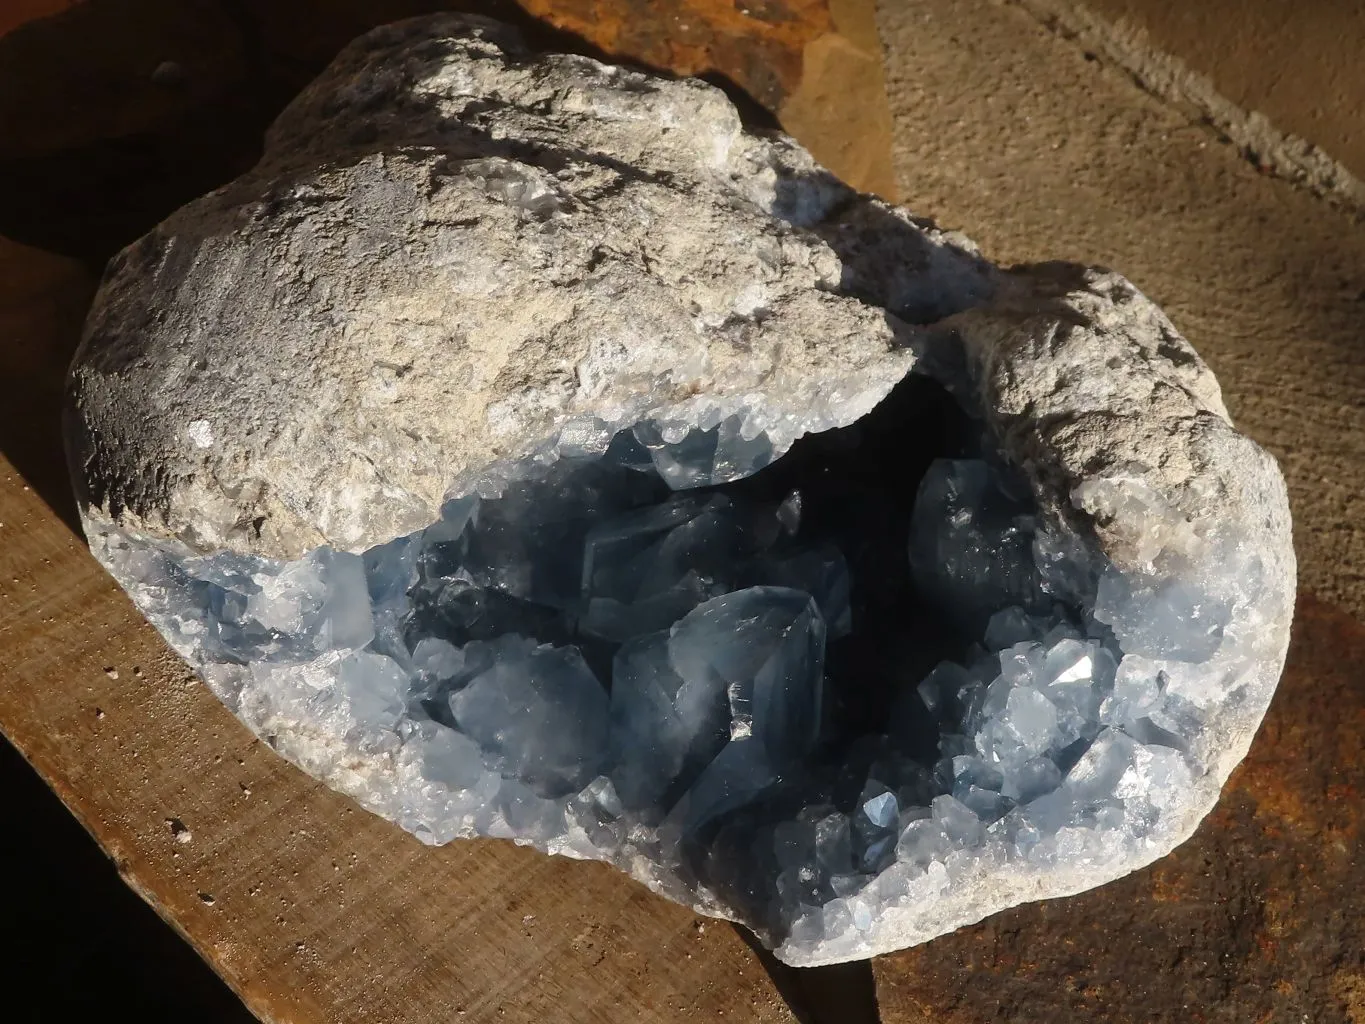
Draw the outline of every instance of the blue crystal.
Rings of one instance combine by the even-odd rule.
[[[1000,475],[984,460],[939,460],[932,463],[921,482],[915,502],[910,539],[910,559],[916,583],[926,597],[975,631],[996,611],[1011,605],[1034,611],[1039,605],[1042,592],[1032,550],[1035,520],[1024,501],[1009,494]]]
[[[1097,620],[1110,626],[1125,653],[1190,662],[1203,662],[1212,657],[1221,646],[1225,629],[1231,620],[1232,610],[1230,600],[1211,597],[1190,581],[1181,579],[1157,579],[1133,573],[1122,573],[1111,567],[1101,575],[1093,614]]]
[[[815,604],[807,594],[785,588],[755,587],[718,597],[697,608],[670,631],[668,646],[670,664],[684,678],[724,690],[730,709],[730,738],[759,740],[771,758],[781,763],[799,757],[813,746],[819,729],[825,629]]]
[[[633,434],[638,444],[648,451],[658,473],[671,489],[682,490],[729,482],[752,474],[770,463],[775,455],[766,434],[759,433],[751,439],[743,437],[743,423],[740,417],[732,415],[710,429],[688,428],[647,421],[635,426]],[[624,442],[617,450],[617,457],[625,464],[638,465],[638,452]]]
[[[748,583],[799,589],[811,595],[827,625],[829,639],[836,639],[850,633],[853,627],[850,600],[851,581],[848,567],[842,553],[831,544],[786,555],[767,554],[755,560],[744,574]]]
[[[615,641],[668,627],[703,601],[728,590],[738,562],[747,554],[754,540],[728,498],[716,494],[707,498],[686,495],[605,523],[589,532],[585,544],[582,584],[584,604],[581,625],[587,633]]]
[[[581,589],[584,542],[589,531],[604,519],[657,499],[662,489],[656,478],[598,460],[562,459],[537,478],[510,482],[498,499],[484,501],[469,526],[468,548],[461,565],[471,580],[481,586],[540,605],[567,610],[578,602]]]
[[[581,789],[606,767],[609,701],[604,688],[574,648],[551,648],[517,636],[505,636],[489,645],[489,663],[447,698],[455,726],[478,743],[490,767],[508,778],[518,779],[541,797],[558,797]]]
[[[819,730],[825,627],[810,596],[787,589],[758,587],[730,593],[703,603],[667,631],[640,638],[622,647],[613,665],[612,716],[613,778],[626,806],[646,807],[669,794],[687,804],[682,816],[686,830],[746,802],[772,782],[781,768],[799,759],[812,748]]]
[[[611,776],[624,807],[645,811],[674,801],[726,744],[730,735],[724,694],[702,682],[684,680],[673,668],[668,655],[668,633],[662,632],[635,638],[620,647],[613,664],[610,708]]]
[[[766,437],[743,438],[738,416],[705,430],[646,422],[606,440],[605,425],[560,459],[549,446],[481,495],[449,500],[431,528],[354,555],[323,548],[289,564],[236,554],[180,559],[149,549],[126,556],[147,600],[176,609],[165,632],[209,662],[251,673],[256,715],[310,716],[325,707],[336,730],[366,729],[364,744],[392,753],[409,783],[399,820],[433,842],[471,833],[506,836],[587,856],[626,851],[658,861],[666,886],[702,884],[782,927],[809,912],[868,920],[864,892],[896,860],[915,873],[998,834],[1017,835],[1022,856],[1056,856],[1058,828],[1112,828],[1126,811],[1114,788],[1136,757],[1179,781],[1186,736],[1198,732],[1198,709],[1168,693],[1166,679],[1219,650],[1230,608],[1191,583],[1120,572],[1061,532],[1037,533],[1032,508],[1004,470],[984,460],[938,460],[927,469],[912,508],[877,506],[876,488],[856,492],[872,513],[843,516],[843,478],[826,463],[803,463],[810,476],[775,475],[719,490],[772,458]],[[863,631],[836,648],[825,680],[826,641],[850,635],[856,623]],[[910,562],[900,554],[908,518]]]

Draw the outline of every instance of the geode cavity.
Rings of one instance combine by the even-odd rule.
[[[1077,892],[1145,865],[1188,837],[1245,751],[1272,695],[1286,648],[1295,575],[1284,486],[1271,458],[1232,428],[1210,371],[1159,310],[1118,275],[1061,264],[998,270],[960,238],[841,185],[787,137],[749,134],[721,91],[566,56],[533,56],[506,26],[444,15],[382,28],[356,42],[278,118],[257,168],[175,214],[112,262],[70,377],[69,448],[91,547],[148,617],[240,718],[288,759],[430,843],[487,834],[613,864],[673,900],[748,924],[790,964],[832,963],[917,943],[1019,902]]]

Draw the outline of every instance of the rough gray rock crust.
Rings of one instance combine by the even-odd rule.
[[[72,458],[87,486],[87,502],[118,520],[206,551],[222,548],[290,558],[323,544],[354,552],[433,522],[451,482],[498,459],[515,458],[574,419],[690,418],[741,400],[786,439],[864,414],[915,362],[913,330],[898,315],[937,318],[986,294],[993,272],[948,235],[911,229],[903,212],[853,195],[786,138],[750,136],[723,92],[696,80],[668,81],[572,56],[530,56],[505,26],[437,18],[381,28],[355,43],[279,117],[259,165],[242,178],[179,211],[112,262],[72,375]],[[904,293],[890,310],[858,300],[864,274]],[[847,258],[865,233],[887,250]]]
[[[172,616],[139,568],[139,544],[188,560],[225,551],[287,562],[321,546],[356,554],[433,524],[446,497],[491,487],[536,453],[588,450],[614,431],[645,420],[708,426],[735,414],[782,452],[799,436],[859,420],[911,370],[937,376],[983,424],[1002,456],[1025,475],[1042,518],[1062,541],[1054,563],[1102,566],[1138,596],[1165,580],[1189,581],[1231,610],[1222,646],[1194,672],[1162,661],[1174,708],[1140,742],[1181,751],[1190,784],[1173,798],[1143,789],[1143,745],[1120,786],[1156,817],[1139,841],[1113,844],[1102,829],[1075,826],[1051,862],[1010,856],[1002,832],[923,867],[898,861],[858,895],[835,901],[771,937],[784,960],[807,965],[865,956],[919,942],[1019,902],[1081,891],[1149,863],[1189,836],[1246,750],[1273,692],[1287,645],[1295,576],[1287,500],[1274,460],[1233,429],[1211,372],[1160,311],[1119,275],[1060,264],[1001,271],[982,261],[970,243],[839,184],[788,138],[750,135],[721,91],[695,81],[670,81],[569,56],[531,56],[504,25],[445,15],[386,27],[357,40],[274,124],[260,165],[233,183],[184,208],[113,261],[71,373],[67,439],[84,515],[95,549],[168,637]],[[306,769],[422,835],[431,824],[390,810],[403,791],[402,756],[325,722],[288,717],[233,666],[206,666],[188,633],[177,644],[245,721]],[[609,860],[658,890],[717,916],[734,913],[711,891],[684,892],[637,853],[502,832],[549,850]]]

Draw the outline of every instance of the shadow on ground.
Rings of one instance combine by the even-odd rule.
[[[48,1024],[118,1016],[151,1024],[179,1019],[210,1024],[247,1024],[254,1019],[215,973],[119,878],[114,866],[11,745],[0,738],[0,782],[5,794],[4,824],[0,828],[0,872],[8,882],[0,907],[6,954],[0,961],[0,986],[12,996],[3,1016],[8,1024]]]
[[[879,1024],[879,1015],[875,980],[870,961],[858,961],[815,968],[799,968],[786,965],[761,945],[753,934],[741,926],[735,926],[735,930],[755,954],[799,1024]]]

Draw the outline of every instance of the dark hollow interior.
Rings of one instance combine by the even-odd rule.
[[[927,468],[935,459],[977,456],[980,432],[945,389],[926,376],[910,373],[872,412],[849,426],[802,437],[782,457],[755,475],[717,489],[770,503],[797,489],[802,495],[800,539],[831,543],[843,553],[849,567],[852,632],[829,642],[825,657],[825,722],[816,761],[842,764],[858,739],[885,732],[893,701],[907,686],[912,688],[943,658],[960,657],[971,640],[937,602],[921,598],[911,575],[908,547],[917,489]],[[929,766],[937,759],[938,728],[926,715],[921,733],[899,737],[908,753]]]
[[[940,723],[913,697],[917,683],[942,659],[964,661],[980,630],[948,614],[942,599],[919,591],[911,570],[909,545],[917,492],[927,469],[936,459],[993,457],[982,449],[983,432],[945,388],[928,376],[911,372],[870,413],[849,426],[800,437],[782,457],[737,482],[673,493],[653,474],[625,474],[640,491],[628,500],[637,507],[665,501],[674,493],[722,493],[739,505],[773,508],[796,490],[801,498],[797,544],[837,546],[849,570],[852,631],[827,643],[820,737],[813,750],[757,799],[682,837],[680,872],[748,909],[757,928],[781,926],[771,882],[780,869],[772,862],[772,828],[816,807],[850,814],[871,778],[924,805],[948,787],[933,774],[939,755]],[[576,646],[605,687],[610,688],[612,659],[618,646],[577,630],[572,614],[491,589],[477,590],[478,615],[453,598],[446,582],[455,565],[469,562],[467,539],[444,555],[441,543],[429,546],[423,569],[431,585],[414,587],[406,641],[410,650],[421,636],[436,636],[458,646],[499,635],[511,614],[520,632],[542,643]],[[437,692],[423,703],[433,718],[455,727],[444,694]],[[541,550],[573,549],[575,543],[549,544],[540,536]],[[825,880],[816,882],[809,899],[818,903]]]

